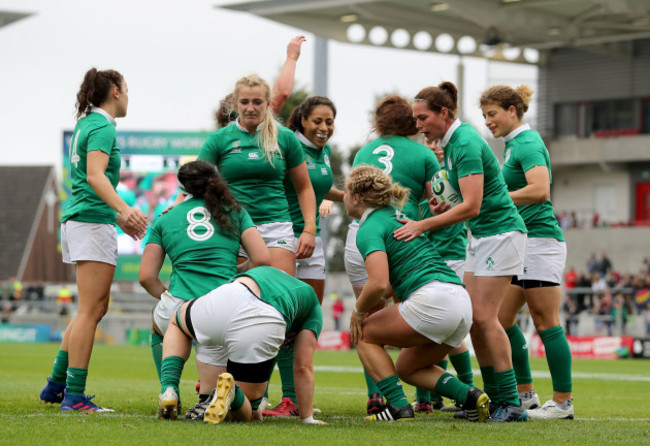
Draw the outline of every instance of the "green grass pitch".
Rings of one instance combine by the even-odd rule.
[[[392,423],[363,421],[366,401],[365,384],[356,352],[317,352],[314,360],[316,372],[315,406],[323,412],[315,416],[329,423],[325,426],[302,426],[297,419],[266,419],[263,423],[208,425],[199,422],[158,420],[156,414],[159,386],[149,348],[140,346],[96,345],[91,362],[87,392],[97,394],[96,403],[116,410],[111,414],[79,414],[61,413],[58,407],[41,403],[38,397],[58,348],[56,344],[20,344],[0,343],[0,444],[41,445],[70,444],[168,445],[203,444],[228,445],[342,445],[351,444],[470,445],[475,444],[534,445],[585,444],[635,445],[650,444],[650,362],[642,360],[574,360],[574,401],[576,420],[540,421],[502,425],[477,424],[452,419],[450,414],[417,415],[415,421]],[[551,396],[551,384],[545,360],[533,359],[531,364],[537,390],[543,402]],[[181,392],[184,411],[196,402],[194,391],[197,374],[191,358],[184,371]],[[274,406],[281,399],[278,372],[273,377],[270,392],[271,402]],[[410,400],[414,395],[414,388],[404,386]]]

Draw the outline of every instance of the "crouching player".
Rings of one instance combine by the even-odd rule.
[[[430,390],[459,402],[471,421],[485,421],[489,415],[489,398],[482,390],[466,385],[436,365],[454,348],[459,347],[470,330],[472,318],[471,301],[459,278],[442,260],[431,242],[425,237],[418,237],[408,244],[394,238],[393,231],[400,226],[396,219],[405,217],[394,205],[404,202],[408,192],[397,184],[393,184],[390,177],[375,167],[361,166],[351,172],[346,185],[344,200],[348,214],[361,220],[356,242],[365,262],[368,273],[368,280],[359,297],[351,318],[350,328],[361,362],[386,398],[387,404],[367,420],[408,420],[414,418],[413,407],[408,403],[399,379],[417,387]],[[401,303],[386,308],[366,317],[366,312],[377,304],[390,284]],[[395,365],[384,348],[385,344],[403,348]]]
[[[234,421],[249,421],[259,417],[258,407],[263,397],[280,345],[288,338],[295,337],[294,378],[301,422],[309,424],[325,424],[313,418],[313,400],[314,386],[313,355],[322,326],[322,314],[320,304],[312,287],[276,268],[261,266],[235,276],[234,280],[197,299],[184,304],[178,310],[164,337],[161,388],[158,411],[158,418],[175,418],[179,401],[179,383],[183,367],[190,354],[192,340],[209,347],[222,347],[222,364],[228,371],[219,376],[216,387],[212,392],[204,418],[205,423],[218,424],[227,418]]]

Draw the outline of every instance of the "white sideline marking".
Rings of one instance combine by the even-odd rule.
[[[650,382],[650,376],[649,376],[603,373],[595,373],[573,372],[572,374],[573,378],[597,379],[621,381]],[[314,371],[338,373],[363,373],[363,368],[361,367],[345,366],[314,366]],[[551,378],[550,372],[533,371],[532,376],[536,378]],[[473,373],[476,375],[480,375],[480,369],[473,369]]]

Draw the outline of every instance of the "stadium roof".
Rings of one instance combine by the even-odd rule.
[[[19,20],[26,18],[32,15],[31,13],[26,13],[11,11],[4,11],[0,10],[0,28],[1,28]]]
[[[385,0],[268,0],[225,4],[216,7],[246,12],[310,32],[319,36],[343,42],[453,54],[461,54],[491,59],[528,63],[544,63],[544,50],[569,47],[589,47],[597,51],[620,52],[619,43],[640,39],[650,38],[650,1],[645,0]]]

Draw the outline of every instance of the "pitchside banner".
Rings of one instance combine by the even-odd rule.
[[[117,131],[117,138],[122,160],[120,179],[117,189],[119,195],[131,206],[139,207],[147,216],[152,223],[164,209],[174,202],[178,193],[176,174],[179,166],[196,158],[203,144],[210,134],[209,132],[155,132]],[[115,274],[115,280],[138,280],[139,260],[147,240],[134,241],[118,228],[118,262]],[[61,216],[66,209],[71,191],[69,149],[72,131],[65,131],[63,135],[63,185],[61,195]],[[167,259],[160,276],[164,279],[168,279],[172,267]]]
[[[621,357],[621,351],[626,351],[628,355],[633,350],[634,338],[623,336],[567,336],[573,358],[600,359],[616,359]],[[529,347],[530,352],[532,357],[545,357],[545,348],[539,336],[536,333],[532,338]]]

